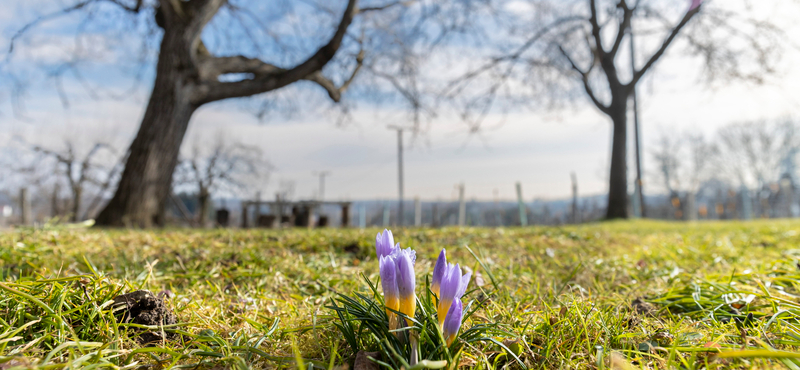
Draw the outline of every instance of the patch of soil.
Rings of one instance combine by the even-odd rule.
[[[640,315],[645,316],[654,316],[657,312],[656,307],[650,303],[645,301],[643,297],[638,297],[632,301],[631,305],[635,312]]]
[[[369,360],[368,357],[371,357],[377,360],[381,360],[380,352],[371,352],[359,351],[356,356],[356,358],[353,367],[354,370],[377,370],[381,368],[375,363]]]
[[[121,295],[114,298],[114,305],[115,315],[119,323],[131,323],[150,326],[169,325],[177,324],[177,317],[167,305],[161,295],[157,296],[146,290],[138,290],[133,292]],[[168,333],[160,331],[147,331],[143,329],[135,329],[143,332],[136,338],[143,344],[155,342],[174,337],[175,333]]]
[[[352,243],[347,245],[343,247],[344,252],[354,255],[359,255],[361,251],[361,249],[356,241]]]

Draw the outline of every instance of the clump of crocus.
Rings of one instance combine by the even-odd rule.
[[[461,269],[458,264],[448,264],[446,260],[446,252],[443,248],[434,267],[432,287],[431,290],[438,296],[439,300],[437,308],[437,315],[440,329],[447,340],[449,345],[455,337],[457,333],[461,323],[463,312],[462,305],[460,299],[465,293],[471,277],[471,273],[462,274]]]
[[[379,267],[387,315],[389,319],[389,327],[393,330],[401,327],[399,318],[392,310],[401,312],[409,317],[414,317],[416,307],[414,266],[415,262],[415,251],[410,248],[400,249],[399,243],[395,244],[391,231],[385,230],[376,236],[376,252],[379,257]]]

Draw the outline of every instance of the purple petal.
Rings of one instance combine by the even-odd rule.
[[[410,257],[412,264],[415,265],[416,259],[416,251],[412,249],[409,247],[410,248],[406,248],[406,250]],[[400,245],[401,244],[397,243],[396,248],[396,250],[400,251]]]
[[[462,320],[463,312],[463,307],[460,299],[456,299],[452,304],[447,314],[444,322],[443,331],[444,336],[450,343],[451,339],[450,337],[455,336],[458,332],[460,328]]]
[[[456,298],[456,294],[459,289],[461,277],[461,270],[458,264],[453,265],[449,264],[441,282],[440,293],[441,297],[439,298],[444,301],[451,301]]]
[[[401,250],[395,255],[397,268],[397,284],[399,291],[401,297],[408,297],[413,295],[415,290],[415,284],[414,265],[412,260],[413,252],[410,248]]]
[[[376,253],[378,257],[388,256],[393,254],[396,249],[394,245],[394,241],[393,236],[391,230],[386,229],[381,233],[376,234]]]
[[[460,277],[459,282],[459,286],[455,296],[456,299],[460,299],[465,293],[469,283],[471,276],[472,272],[469,272]]]
[[[446,250],[442,249],[436,262],[433,271],[432,285],[436,286],[440,286],[444,275],[447,269]]]
[[[384,292],[384,296],[389,297],[397,298],[399,295],[397,280],[396,264],[394,258],[387,256],[380,257],[379,264],[382,288]]]

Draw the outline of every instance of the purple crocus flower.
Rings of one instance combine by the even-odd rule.
[[[443,335],[448,346],[451,345],[456,338],[462,322],[463,312],[462,304],[460,299],[455,299],[447,313],[443,326]]]
[[[399,243],[397,244],[394,243],[392,232],[386,229],[382,233],[378,233],[376,237],[376,253],[378,257],[388,256],[392,255],[399,250]]]
[[[440,293],[441,282],[445,273],[447,269],[446,250],[443,248],[440,253],[434,267],[432,280],[431,291],[438,297]]]
[[[439,322],[439,327],[443,328],[446,315],[449,311],[453,302],[460,299],[465,293],[471,277],[471,273],[467,273],[462,276],[460,268],[458,264],[453,265],[449,263],[442,278],[440,290],[440,295],[437,310],[437,314]]]
[[[397,278],[397,285],[399,293],[399,311],[409,317],[414,317],[416,305],[415,290],[415,275],[414,271],[415,257],[415,252],[410,248],[397,251],[393,258],[396,260]]]
[[[385,229],[382,233],[378,233],[376,237],[376,252],[378,256],[382,289],[383,287],[385,305],[390,329],[396,329],[400,327],[400,322],[397,316],[393,311],[398,311],[410,317],[414,317],[416,305],[415,290],[415,279],[414,268],[416,257],[415,251],[410,248],[401,251],[399,243],[395,244],[391,231]]]
[[[381,256],[379,259],[379,264],[381,280],[381,284],[383,289],[386,312],[389,319],[389,327],[393,330],[398,328],[399,321],[396,314],[390,310],[399,311],[400,306],[399,291],[397,281],[397,265],[393,256]]]
[[[699,7],[701,4],[703,0],[692,0],[691,3],[691,5],[689,11],[691,11]]]

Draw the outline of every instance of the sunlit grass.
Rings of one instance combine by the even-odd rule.
[[[417,250],[418,292],[421,296],[439,250],[446,246],[449,258],[469,267],[475,274],[463,303],[479,308],[464,323],[463,330],[493,325],[492,340],[455,343],[461,353],[447,353],[433,347],[425,350],[456,366],[482,368],[522,368],[505,348],[512,348],[527,368],[800,368],[800,251],[800,222],[779,220],[747,223],[700,223],[622,222],[558,228],[462,229],[394,229],[395,241]],[[0,259],[3,277],[0,296],[0,366],[52,368],[77,367],[140,368],[179,367],[295,368],[300,361],[304,367],[333,368],[352,361],[355,356],[352,341],[340,334],[336,312],[330,308],[339,295],[373,297],[372,291],[361,275],[374,282],[379,280],[373,241],[378,230],[205,230],[121,231],[46,229],[0,233]],[[114,296],[140,289],[173,292],[170,305],[180,320],[177,326],[144,328],[117,322],[109,302]],[[381,352],[381,346],[353,321],[358,349]],[[144,329],[171,333],[168,340],[143,346],[138,339]]]

